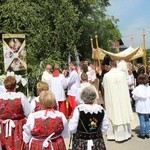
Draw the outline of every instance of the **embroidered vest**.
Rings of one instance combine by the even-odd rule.
[[[91,114],[91,113],[84,114],[86,113],[84,111],[80,111],[79,121],[77,129],[77,132],[75,134],[76,138],[83,139],[94,139],[101,138],[102,135],[101,130],[102,123],[104,116],[104,110],[101,111],[103,112],[98,112],[97,114],[95,113]]]
[[[35,119],[35,124],[33,130],[31,132],[32,136],[36,138],[44,138],[49,136],[50,134],[55,133],[54,136],[60,135],[62,132],[64,128],[62,120],[62,118],[58,117],[54,118],[49,118],[45,119],[39,118]]]
[[[39,102],[35,101],[35,107],[34,111],[37,112],[35,111],[43,110],[43,109]]]
[[[25,118],[25,117],[22,105],[21,104],[21,98],[17,98],[13,100],[6,100],[0,99],[0,113],[1,111],[0,115],[0,119],[6,120],[5,119],[19,120]]]

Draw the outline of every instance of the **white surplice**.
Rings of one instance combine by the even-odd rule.
[[[67,78],[68,90],[67,95],[74,96],[76,96],[77,92],[77,88],[79,87],[80,83],[80,77],[78,73],[76,72],[78,71],[72,70],[69,77]]]
[[[49,86],[50,88],[51,82],[50,84],[50,80],[52,76],[49,72],[45,71],[44,71],[42,75],[42,77],[41,81],[42,81],[46,82]]]
[[[51,83],[51,89],[50,87],[51,90],[54,94],[57,102],[61,101],[65,101],[66,100],[65,91],[66,87],[67,89],[67,80],[63,74],[59,74],[59,76],[57,77],[52,77],[50,81]]]

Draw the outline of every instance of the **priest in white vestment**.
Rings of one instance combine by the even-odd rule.
[[[133,115],[131,105],[128,87],[125,73],[117,68],[117,65],[116,61],[112,61],[111,64],[112,69],[107,73],[104,76],[103,82],[104,88],[104,92],[105,104],[107,115],[110,121],[110,127],[107,133],[107,139],[110,140],[121,141],[128,140],[130,137],[131,139],[131,129],[130,125],[132,118],[133,120]]]

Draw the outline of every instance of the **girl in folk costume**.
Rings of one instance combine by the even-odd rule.
[[[144,137],[149,138],[150,134],[150,123],[149,119],[150,109],[150,86],[147,84],[149,84],[148,75],[146,74],[141,74],[138,76],[138,80],[137,80],[139,85],[136,87],[135,88],[132,92],[133,96],[133,98],[135,101],[135,107],[136,111],[138,114],[139,119],[140,123],[140,135],[139,133],[138,137],[144,139],[146,138]]]
[[[67,121],[63,113],[60,112],[53,109],[53,108],[56,104],[56,102],[54,94],[50,91],[41,91],[39,99],[40,103],[44,109],[33,113],[28,116],[27,122],[23,127],[23,139],[26,144],[25,143],[25,147],[26,149],[35,150],[44,150],[42,149],[49,150],[66,150],[65,144],[63,138],[68,137],[68,126]]]
[[[75,62],[71,62],[70,65],[71,70],[72,70],[69,77],[67,78],[68,90],[67,94],[68,96],[68,117],[71,116],[72,116],[74,110],[77,105],[77,103],[75,99],[77,92],[77,88],[79,87],[80,83],[80,78],[76,67],[76,63]]]
[[[102,132],[106,131],[108,128],[109,124],[104,110],[103,107],[97,104],[94,104],[94,101],[96,97],[96,94],[94,90],[90,87],[85,87],[87,88],[84,88],[81,94],[81,98],[84,102],[84,104],[82,104],[78,105],[75,109],[72,117],[69,122],[69,129],[72,134],[73,134],[72,149],[73,150],[81,149],[82,150],[106,150],[106,149],[103,138]]]
[[[39,96],[37,97],[31,101],[31,111],[32,113],[43,109],[39,102]],[[36,86],[38,96],[42,91],[46,91],[49,90],[49,86],[46,82],[42,81],[41,81],[39,82],[38,82]]]
[[[81,76],[81,82],[83,83],[81,83],[79,88],[77,89],[76,102],[79,104],[83,104],[84,102],[81,98],[81,96],[80,96],[84,88],[88,87],[92,87],[90,88],[94,89],[95,93],[96,91],[96,96],[95,103],[99,103],[98,102],[99,97],[97,89],[96,90],[95,86],[88,82],[88,77],[86,73],[82,73]]]
[[[0,95],[0,137],[1,145],[3,150],[21,150],[23,144],[22,133],[22,127],[26,122],[26,117],[29,115],[30,111],[30,106],[28,101],[24,94],[19,92],[17,93],[15,92],[16,88],[16,80],[14,77],[10,76],[7,76],[4,81],[4,85],[7,91],[5,93],[1,94]]]
[[[54,66],[54,70],[51,80],[51,86],[50,88],[53,93],[54,93],[56,100],[57,104],[58,102],[59,111],[62,112],[67,118],[67,114],[66,101],[65,90],[67,87],[67,81],[64,75],[63,74],[62,75],[58,66]]]

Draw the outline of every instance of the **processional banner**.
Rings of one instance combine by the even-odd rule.
[[[25,34],[4,34],[2,35],[3,45],[3,51],[4,61],[4,65],[5,71],[18,71],[25,70],[27,69],[26,58],[25,40]]]

